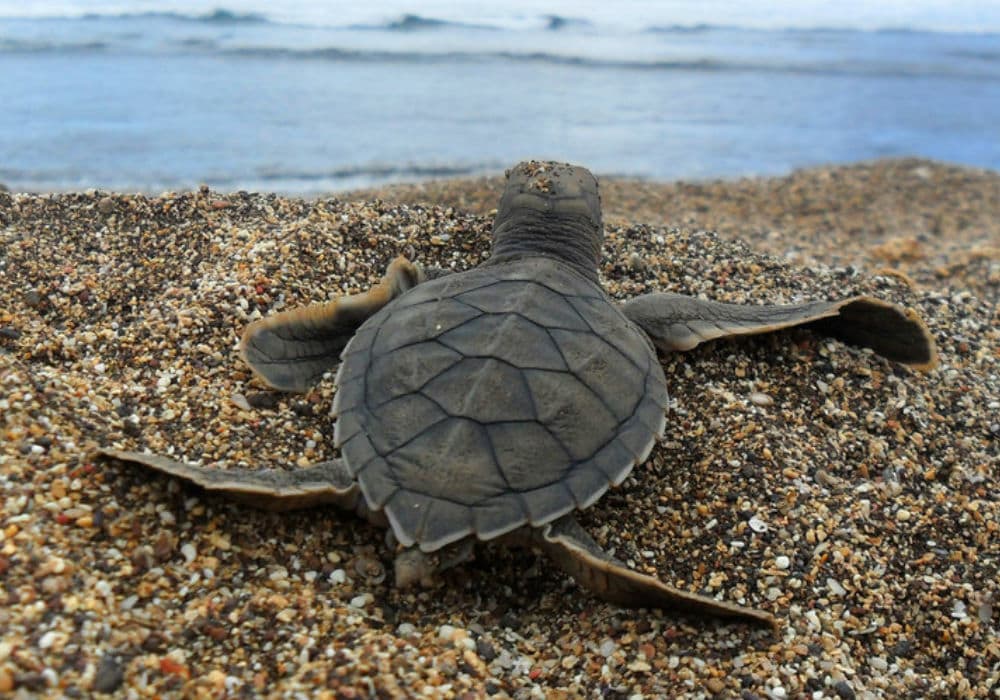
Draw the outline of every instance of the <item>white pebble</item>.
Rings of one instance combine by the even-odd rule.
[[[232,403],[242,410],[247,411],[251,411],[252,409],[246,397],[241,393],[234,393],[230,398],[231,403]]]
[[[39,649],[47,649],[53,646],[56,641],[60,637],[60,633],[53,631],[49,631],[42,635],[38,642]]]
[[[751,528],[754,532],[761,533],[765,532],[769,529],[767,523],[757,516],[753,516],[749,519],[748,523]]]
[[[776,700],[781,700],[787,697],[787,692],[782,686],[778,685],[770,689],[769,695]]]
[[[869,658],[869,665],[877,671],[883,672],[888,669],[888,664],[885,658],[874,656]]]
[[[752,392],[749,396],[749,400],[755,405],[764,407],[773,405],[774,401],[770,396],[761,392]]]
[[[454,626],[448,624],[444,624],[439,627],[438,632],[438,637],[443,641],[451,641],[455,634],[456,630]]]
[[[846,595],[846,591],[840,583],[836,579],[832,578],[827,578],[826,582],[829,589],[832,594],[839,597]]]
[[[912,515],[910,511],[904,508],[900,508],[896,513],[896,519],[901,522],[905,522],[910,520]]]
[[[368,604],[370,596],[367,594],[362,594],[351,599],[350,604],[351,607],[360,608],[364,608]]]
[[[494,661],[495,664],[504,669],[509,669],[513,667],[514,661],[509,651],[502,648]]]
[[[605,639],[601,644],[599,650],[602,656],[607,657],[611,656],[618,648],[617,643],[610,639]]]
[[[329,575],[329,579],[332,584],[342,584],[346,582],[346,573],[344,569],[336,569]]]
[[[197,549],[191,542],[183,544],[180,550],[185,559],[188,564],[192,563],[197,557]]]
[[[808,624],[811,631],[818,631],[822,629],[822,625],[817,613],[813,610],[811,610],[806,612],[804,616]]]
[[[396,630],[397,634],[402,637],[410,637],[415,636],[417,632],[416,627],[412,623],[404,622],[399,625]]]
[[[790,559],[786,556],[782,555],[775,558],[775,566],[780,570],[787,570],[790,566]]]

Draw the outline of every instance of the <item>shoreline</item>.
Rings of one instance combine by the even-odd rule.
[[[907,306],[923,316],[938,344],[941,366],[924,375],[806,331],[765,336],[661,356],[671,396],[667,438],[628,479],[581,515],[596,541],[633,567],[680,587],[771,611],[782,625],[775,640],[743,628],[658,612],[629,611],[596,601],[532,552],[480,545],[475,561],[448,571],[434,590],[395,590],[383,530],[328,508],[284,514],[263,513],[140,471],[89,458],[97,444],[172,454],[222,469],[240,465],[298,467],[335,456],[327,415],[335,392],[331,379],[304,395],[271,394],[253,381],[234,350],[242,327],[262,313],[368,289],[396,254],[460,271],[488,256],[490,218],[450,208],[202,191],[160,197],[100,193],[32,196],[0,193],[0,445],[0,692],[57,696],[104,691],[175,696],[240,694],[363,696],[375,688],[388,696],[564,698],[610,693],[623,697],[796,697],[817,692],[845,698],[929,696],[984,698],[999,681],[1000,582],[997,441],[1000,437],[1000,327],[990,282],[978,298],[961,284],[979,284],[973,263],[931,285],[771,256],[754,248],[759,242],[608,216],[602,279],[614,299],[660,289],[744,304],[866,294]],[[984,184],[974,179],[940,199],[978,216],[997,204],[981,200]],[[898,222],[931,202],[906,202],[878,219]],[[854,239],[845,235],[828,238],[827,255]],[[450,194],[472,200],[478,186],[468,183]],[[975,236],[975,226],[962,225],[955,236]],[[788,198],[814,193],[786,185]],[[813,220],[804,209],[797,231]]]

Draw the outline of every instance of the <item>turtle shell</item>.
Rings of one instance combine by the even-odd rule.
[[[646,458],[656,438],[663,434],[667,393],[662,369],[649,339],[614,306],[600,287],[562,263],[544,258],[531,258],[501,265],[487,266],[422,283],[380,310],[362,325],[343,352],[333,409],[337,419],[334,439],[371,509],[384,509],[400,543],[430,551],[472,534],[485,541],[527,524],[539,526],[592,503]]]

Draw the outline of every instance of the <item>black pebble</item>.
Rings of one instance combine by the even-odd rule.
[[[123,679],[123,671],[117,659],[112,656],[106,655],[101,658],[97,669],[93,685],[94,692],[109,693],[114,692],[121,686]]]
[[[267,409],[276,407],[280,403],[281,395],[279,392],[271,391],[261,391],[259,392],[248,392],[245,396],[250,407]]]
[[[481,659],[488,663],[492,661],[496,658],[497,654],[496,650],[490,642],[480,637],[476,642],[477,653]]]
[[[856,696],[854,691],[847,681],[843,680],[834,685],[834,689],[838,696],[844,700],[853,700]]]

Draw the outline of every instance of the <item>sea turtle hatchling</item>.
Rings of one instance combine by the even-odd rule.
[[[401,550],[395,565],[396,585],[405,585],[468,558],[474,540],[497,540],[539,548],[596,596],[629,607],[655,607],[774,625],[771,614],[687,592],[631,570],[601,549],[572,516],[575,510],[587,508],[644,461],[666,428],[667,387],[655,348],[680,352],[712,339],[760,333],[804,325],[920,369],[936,363],[934,341],[915,313],[868,297],[780,306],[744,306],[707,301],[670,293],[646,294],[620,305],[609,298],[597,279],[603,232],[597,181],[586,168],[528,161],[509,172],[494,224],[491,258],[475,269],[451,274],[396,258],[381,283],[365,293],[279,313],[249,325],[241,340],[241,355],[258,376],[277,390],[304,391],[339,363],[332,413],[336,418],[333,440],[341,457],[302,469],[212,469],[142,453],[102,448],[103,456],[142,464],[265,509],[282,510],[329,503],[390,527]]]

